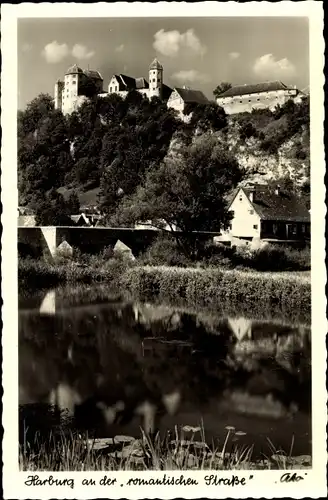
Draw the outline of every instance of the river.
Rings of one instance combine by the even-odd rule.
[[[36,432],[45,434],[57,428],[69,428],[98,437],[111,437],[117,435],[139,436],[141,426],[149,432],[174,432],[175,426],[202,426],[207,442],[222,443],[230,425],[240,432],[238,438],[244,444],[254,444],[254,452],[257,456],[270,454],[269,439],[277,450],[282,449],[288,452],[293,441],[293,455],[311,454],[311,340],[310,323],[294,324],[285,319],[264,319],[251,312],[247,315],[238,312],[238,305],[227,313],[210,310],[190,310],[170,305],[137,302],[103,286],[78,287],[53,290],[20,291],[19,304],[19,377],[20,439],[32,439]]]

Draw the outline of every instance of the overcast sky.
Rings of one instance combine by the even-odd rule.
[[[99,70],[104,80],[104,90],[108,91],[108,84],[113,73],[122,73],[134,77],[145,76],[148,80],[148,66],[156,55],[164,67],[164,82],[171,87],[186,85],[192,88],[202,90],[210,99],[215,86],[224,80],[235,84],[252,83],[276,79],[288,84],[294,84],[301,89],[309,85],[309,43],[308,20],[304,18],[235,18],[207,18],[120,18],[84,19],[19,19],[18,24],[18,105],[20,109],[41,92],[53,94],[54,84],[57,78],[63,78],[67,68],[75,62],[84,69],[88,67]]]

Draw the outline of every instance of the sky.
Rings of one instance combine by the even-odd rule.
[[[280,17],[257,17],[161,18],[61,18],[18,19],[18,109],[24,109],[27,103],[42,92],[53,95],[55,82],[59,78],[63,79],[66,69],[76,62],[83,69],[89,68],[99,70],[104,80],[104,90],[108,91],[108,84],[113,74],[121,73],[134,77],[148,77],[148,66],[156,56],[164,67],[164,82],[172,88],[186,86],[203,91],[208,98],[213,98],[213,89],[224,80],[236,84],[254,83],[277,79],[288,85],[295,85],[301,90],[309,85],[309,32],[308,19],[303,17],[284,18]]]

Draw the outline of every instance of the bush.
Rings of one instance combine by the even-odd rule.
[[[256,129],[252,123],[250,122],[245,122],[241,127],[239,133],[242,140],[248,139],[252,137],[255,137],[255,139],[258,135],[258,133]]]
[[[248,247],[238,247],[235,254],[233,255],[233,259],[236,265],[240,265],[260,271],[269,271],[273,272],[286,271],[302,271],[309,270],[311,266],[310,248],[305,248],[301,250],[281,246],[267,245],[267,246],[259,249],[253,250]]]
[[[192,265],[192,263],[182,252],[178,247],[176,240],[172,236],[160,234],[146,251],[140,258],[139,261],[144,264],[149,265],[157,266],[162,265],[175,266],[186,267]]]

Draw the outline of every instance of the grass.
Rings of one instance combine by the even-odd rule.
[[[280,308],[285,316],[294,315],[295,311],[301,311],[304,316],[310,318],[311,308],[311,282],[308,276],[294,275],[290,273],[265,273],[252,271],[222,270],[215,268],[203,269],[142,266],[127,269],[121,279],[123,286],[131,291],[132,295],[144,300],[157,298],[164,300],[181,302],[181,298],[188,305],[219,307],[226,302],[235,303],[241,303],[245,306],[263,309],[271,309]]]
[[[206,442],[204,429],[202,425],[198,427],[184,426],[179,430],[176,425],[174,435],[167,432],[163,438],[159,433],[150,438],[142,429],[140,439],[125,437],[122,444],[122,437],[103,439],[88,439],[87,435],[83,436],[75,434],[62,432],[57,435],[51,434],[46,442],[39,442],[36,435],[33,450],[25,441],[20,445],[19,454],[19,464],[20,470],[29,471],[37,470],[66,471],[139,470],[204,470],[281,469],[302,468],[300,461],[292,457],[292,445],[289,454],[276,449],[270,440],[268,440],[271,456],[253,460],[253,445],[246,445],[242,443],[242,437],[246,434],[230,426],[226,427],[227,433],[223,442],[209,445]],[[303,460],[303,466],[310,466],[311,457],[307,456]],[[199,434],[199,441],[194,438]]]
[[[90,261],[80,264],[70,259],[48,262],[41,260],[19,259],[18,274],[21,289],[35,287],[39,288],[54,287],[60,284],[95,283],[105,283],[119,290],[126,291],[139,300],[160,300],[182,304],[187,306],[220,307],[224,304],[242,303],[246,309],[253,308],[269,311],[272,317],[279,311],[285,316],[294,316],[298,312],[308,320],[311,316],[311,279],[310,272],[271,272],[222,268],[218,266],[198,267],[188,267],[139,265],[135,262],[130,262],[122,258],[101,259],[93,256]]]

